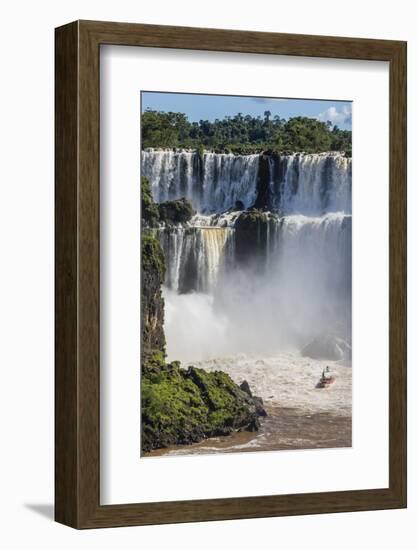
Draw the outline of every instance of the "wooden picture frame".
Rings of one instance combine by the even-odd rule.
[[[400,508],[406,507],[406,42],[332,37],[87,21],[77,21],[56,29],[56,271],[56,323],[55,480],[56,484],[55,521],[77,528],[91,528],[234,519]],[[114,505],[100,505],[99,488],[100,403],[99,306],[99,200],[99,64],[100,46],[106,44],[331,58],[383,61],[389,62],[390,99],[389,220],[389,488],[378,489],[236,498]]]

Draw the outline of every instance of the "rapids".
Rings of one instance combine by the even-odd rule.
[[[246,378],[255,393],[264,399],[270,416],[259,436],[239,435],[236,440],[218,441],[213,447],[228,452],[234,449],[305,448],[350,445],[351,391],[351,363],[318,361],[301,356],[301,350],[314,339],[324,334],[332,334],[351,344],[352,228],[351,190],[352,184],[352,161],[340,153],[277,155],[238,155],[178,150],[144,150],[142,154],[142,175],[149,177],[154,201],[159,202],[187,197],[196,213],[188,224],[155,228],[163,249],[167,269],[163,290],[165,302],[165,326],[168,360],[180,360],[184,366],[191,364],[210,370],[225,370],[239,384]],[[255,204],[262,209],[263,230],[258,232],[249,262],[243,264],[237,250],[238,221],[243,212],[250,212]],[[322,391],[314,388],[323,368],[328,363],[336,373],[338,382],[331,389]],[[318,420],[325,422],[331,436],[323,438]],[[196,444],[196,452],[212,452],[210,444]],[[304,434],[304,443],[297,440],[297,430]],[[282,434],[279,442],[276,436],[277,429]],[[283,417],[290,423],[284,427]],[[337,425],[342,431],[338,436]]]

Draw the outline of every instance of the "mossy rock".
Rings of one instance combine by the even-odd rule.
[[[159,220],[168,224],[176,224],[189,222],[195,213],[190,202],[184,198],[176,200],[163,202],[158,205],[159,213]]]
[[[145,226],[152,227],[156,227],[159,222],[159,212],[158,205],[154,202],[151,191],[151,187],[149,181],[146,177],[141,177],[141,216],[142,222]]]
[[[143,233],[141,245],[142,249],[141,270],[142,277],[141,292],[142,322],[142,349],[143,357],[146,358],[155,350],[159,350],[163,355],[165,348],[165,338],[163,326],[164,322],[164,301],[162,295],[161,288],[165,275],[165,262],[163,252],[159,242],[156,238],[149,234]]]
[[[177,361],[166,365],[161,355],[155,354],[142,367],[141,395],[142,399],[142,452],[175,444],[189,444],[200,441],[204,438],[229,434],[236,430],[247,429],[251,431],[259,428],[259,416],[266,415],[261,399],[251,396],[232,381],[228,375],[220,371],[209,373],[191,366],[186,370],[181,368]]]

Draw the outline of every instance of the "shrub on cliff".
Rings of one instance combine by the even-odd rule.
[[[141,217],[143,221],[147,225],[151,227],[155,227],[159,220],[159,212],[158,205],[154,201],[152,196],[150,184],[148,179],[144,175],[141,179]]]
[[[143,357],[147,357],[151,353],[156,350],[163,353],[165,350],[165,337],[163,328],[164,316],[164,303],[161,290],[161,286],[164,280],[165,272],[165,263],[162,249],[158,240],[151,235],[143,234],[141,246],[142,250],[142,255],[141,262],[142,268],[141,272],[142,276],[141,292],[142,306],[142,351]]]
[[[177,200],[167,201],[159,204],[155,203],[152,196],[151,187],[148,179],[144,175],[141,179],[141,218],[145,225],[152,228],[157,226],[159,222],[164,222],[168,224],[174,224],[185,223],[190,221],[195,212],[194,211],[191,204],[187,199],[183,198]]]

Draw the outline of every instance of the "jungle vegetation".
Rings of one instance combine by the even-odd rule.
[[[191,123],[185,114],[176,112],[164,112],[149,109],[142,113],[142,148],[180,148],[202,150],[207,149],[219,152],[246,154],[268,151],[280,153],[289,152],[299,152],[316,153],[328,151],[343,151],[351,157],[352,135],[351,130],[343,130],[329,121],[323,122],[313,118],[299,116],[286,119],[276,116],[272,117],[270,111],[265,111],[263,117],[239,114],[212,121],[206,120]]]

